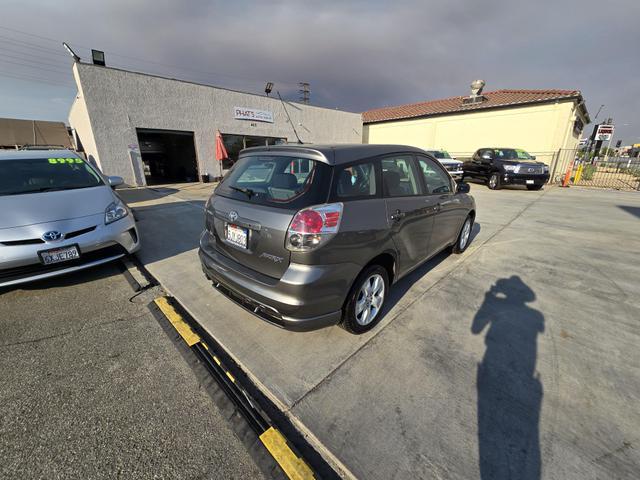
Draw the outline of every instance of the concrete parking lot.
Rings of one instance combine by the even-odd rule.
[[[230,425],[228,415],[215,404],[190,366],[147,308],[147,304],[161,292],[156,287],[136,296],[116,263],[64,277],[0,291],[0,475],[1,479],[170,478],[263,478],[253,459]]]
[[[150,271],[212,335],[343,475],[361,478],[523,478],[636,478],[640,467],[640,359],[636,352],[640,337],[640,271],[640,194],[600,190],[549,188],[538,193],[515,189],[494,192],[474,183],[471,189],[479,207],[473,243],[463,256],[441,254],[395,286],[383,322],[369,334],[353,337],[337,327],[304,334],[284,331],[267,324],[232,303],[209,285],[201,271],[195,250],[202,225],[202,207],[211,187],[206,185],[182,185],[121,192],[135,209],[146,245],[138,256]]]

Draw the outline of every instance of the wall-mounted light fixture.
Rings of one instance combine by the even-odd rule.
[[[265,90],[264,90],[267,96],[269,96],[269,95],[272,91],[274,84],[273,82],[267,82],[265,86]]]

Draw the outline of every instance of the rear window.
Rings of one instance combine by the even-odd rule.
[[[294,209],[298,209],[325,202],[327,198],[331,167],[323,163],[305,158],[299,158],[287,156],[265,156],[244,156],[226,176],[216,191],[219,195],[251,203]]]
[[[105,184],[98,173],[81,158],[60,158],[54,157],[50,158],[0,160],[0,196],[14,195],[95,187]]]

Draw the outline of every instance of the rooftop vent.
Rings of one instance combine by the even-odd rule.
[[[471,95],[463,99],[463,104],[469,104],[480,103],[487,100],[481,93],[485,85],[485,81],[480,79],[474,80],[471,84]]]

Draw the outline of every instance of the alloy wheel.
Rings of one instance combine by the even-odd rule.
[[[470,235],[471,231],[471,219],[467,218],[463,226],[463,228],[460,236],[459,247],[460,250],[464,250],[469,240]]]
[[[376,273],[367,278],[363,283],[358,294],[355,304],[355,316],[357,323],[364,326],[372,322],[378,315],[384,301],[385,291],[385,285],[384,280],[381,275]]]

